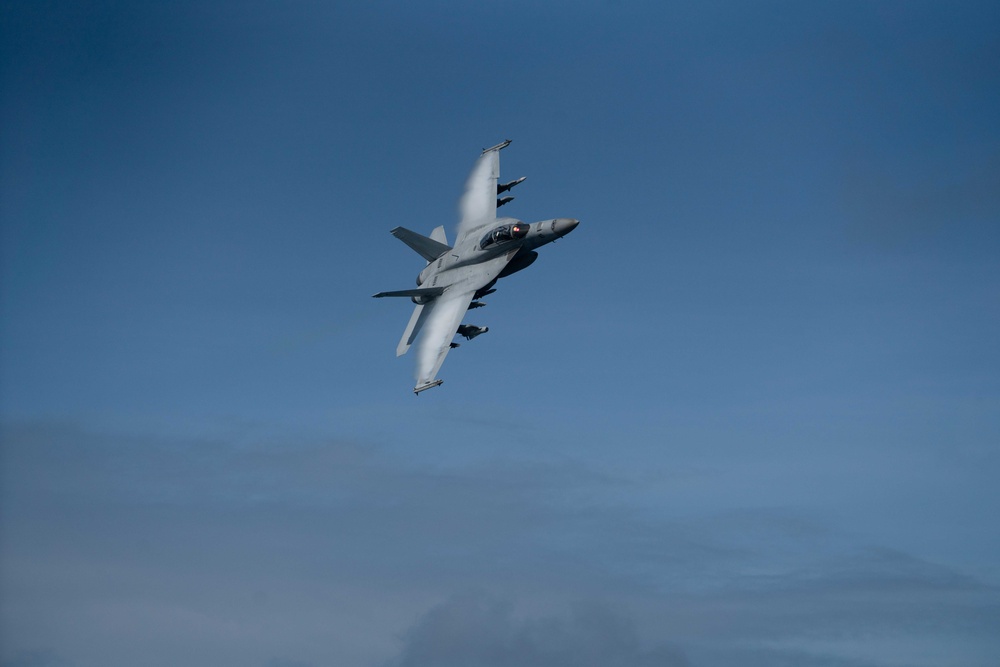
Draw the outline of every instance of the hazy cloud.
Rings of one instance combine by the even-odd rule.
[[[13,657],[0,659],[0,664],[3,667],[71,667],[71,663],[67,662],[53,652],[44,650],[35,650],[31,651],[23,651],[16,653]]]
[[[4,660],[17,665],[69,656],[77,663],[132,664],[138,655],[155,649],[161,664],[196,663],[211,654],[214,664],[363,665],[656,665],[797,664],[843,666],[894,664],[886,654],[910,655],[921,637],[965,646],[969,665],[990,664],[974,657],[998,646],[1000,592],[966,573],[890,548],[861,542],[802,512],[763,508],[661,517],[640,502],[643,482],[594,473],[581,464],[496,460],[447,467],[395,459],[377,447],[348,441],[223,438],[202,440],[103,434],[66,424],[24,423],[3,429],[2,526]]]
[[[406,634],[404,646],[399,657],[387,663],[387,667],[504,667],[514,665],[529,667],[581,667],[613,665],[636,667],[661,667],[684,666],[688,663],[683,653],[675,648],[663,645],[647,648],[642,646],[631,620],[598,603],[577,606],[566,616],[518,617],[511,604],[479,595],[466,595],[453,598],[429,610]]]

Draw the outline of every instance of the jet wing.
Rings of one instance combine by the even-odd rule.
[[[420,314],[414,314],[422,323],[422,333],[417,345],[416,384],[414,389],[416,393],[440,384],[435,378],[451,348],[451,343],[462,321],[477,290],[496,278],[517,252],[515,249],[477,266],[474,276],[446,288],[442,295],[425,304]]]
[[[467,233],[496,222],[497,184],[499,173],[499,151],[509,145],[510,139],[484,151],[474,166],[467,180],[464,193],[460,201],[460,218],[456,238],[456,245],[460,244]]]
[[[422,334],[417,346],[416,385],[414,389],[415,393],[434,385],[435,377],[451,347],[451,343],[474,295],[475,289],[461,291],[450,291],[424,306],[425,317]]]

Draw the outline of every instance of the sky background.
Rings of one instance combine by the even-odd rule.
[[[0,663],[6,667],[473,667],[526,666],[852,667],[997,666],[1000,652],[1000,6],[994,2],[311,2],[1,2],[0,26]],[[468,320],[491,331],[449,354],[438,389],[412,396],[413,358],[393,356],[411,304],[369,295],[412,286],[423,260],[387,233],[399,224],[425,234],[443,223],[452,237],[461,187],[481,148],[509,138],[500,178],[528,177],[502,212],[525,220],[578,217],[580,227],[510,279]]]

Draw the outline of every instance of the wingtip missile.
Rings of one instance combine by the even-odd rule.
[[[496,203],[497,208],[498,208],[514,200],[514,197],[510,196],[507,196],[497,199],[497,205]]]
[[[501,150],[506,147],[512,142],[508,139],[496,145],[489,148],[485,148],[481,151],[484,154],[491,151],[495,151]]]
[[[434,387],[440,386],[444,381],[440,379],[435,380],[416,387],[413,390],[415,395],[419,395],[421,392],[425,391]]]

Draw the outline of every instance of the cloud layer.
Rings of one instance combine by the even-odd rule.
[[[378,448],[347,442],[253,442],[193,441],[95,433],[68,425],[8,425],[3,448],[3,660],[11,665],[176,664],[431,665],[719,665],[730,664],[931,665],[919,655],[958,648],[966,665],[987,665],[1000,621],[1000,592],[969,575],[832,530],[817,519],[778,510],[725,511],[711,516],[664,519],[626,499],[637,482],[572,466],[499,460],[446,469],[388,458]]]

